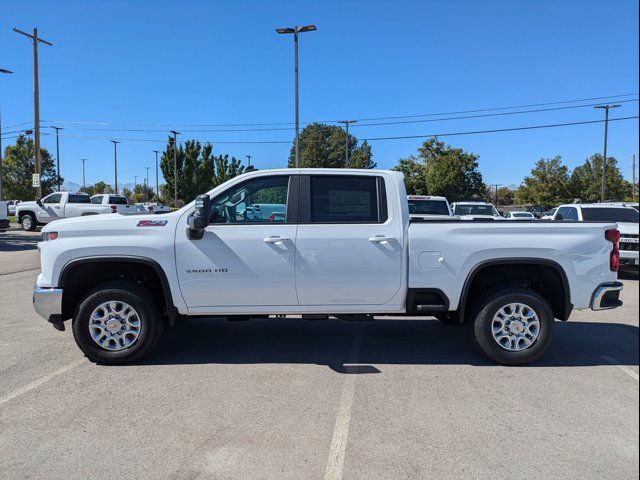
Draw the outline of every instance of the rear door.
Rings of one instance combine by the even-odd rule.
[[[402,267],[403,263],[402,222],[392,219],[387,207],[389,201],[398,201],[393,197],[387,198],[384,176],[317,174],[301,177],[300,188],[299,223],[296,244],[298,252],[295,272],[296,288],[300,305],[382,305],[391,300],[401,286]]]

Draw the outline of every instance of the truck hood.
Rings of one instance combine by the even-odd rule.
[[[639,224],[637,223],[625,222],[621,222],[617,224],[618,226],[618,230],[619,230],[621,234],[632,235],[638,235],[639,233]]]
[[[35,201],[21,201],[16,207],[16,208],[33,207],[37,207],[37,202]]]
[[[136,233],[144,231],[167,229],[172,228],[175,224],[180,216],[179,212],[160,215],[153,214],[143,215],[138,215],[106,214],[82,216],[52,221],[42,228],[42,232],[49,232],[53,231],[63,234],[60,236],[109,236],[120,235],[126,232],[131,233]]]

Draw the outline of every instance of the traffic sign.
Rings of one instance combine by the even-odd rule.
[[[37,174],[32,174],[32,186],[35,188],[40,187],[40,175],[36,173]]]

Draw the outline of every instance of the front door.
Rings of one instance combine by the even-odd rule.
[[[62,197],[62,193],[53,193],[41,200],[42,206],[37,211],[37,220],[43,223],[47,223],[62,217],[64,216],[63,206],[61,203]]]
[[[188,307],[204,311],[208,308],[237,306],[240,311],[246,305],[254,307],[283,305],[297,306],[294,278],[296,224],[289,209],[291,189],[289,185],[298,178],[287,174],[259,176],[234,185],[212,199],[212,210],[211,223],[206,227],[204,237],[199,240],[190,240],[185,231],[178,230],[176,240],[176,259],[179,282],[183,297]]]

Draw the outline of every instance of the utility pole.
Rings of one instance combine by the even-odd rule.
[[[607,151],[608,127],[609,113],[609,109],[621,107],[619,104],[609,104],[596,106],[593,108],[600,109],[605,109],[605,115],[604,140],[602,173],[601,190],[601,202],[605,202],[606,192],[606,173]]]
[[[174,179],[174,208],[177,208],[177,178],[178,174],[177,169],[177,135],[180,132],[173,130],[169,132],[173,134],[173,155],[174,163],[173,167]]]
[[[53,46],[53,44],[43,39],[38,37],[37,27],[33,29],[33,34],[29,34],[14,27],[12,31],[25,36],[32,40],[33,48],[34,78],[34,139],[35,161],[35,173],[38,177],[37,198],[41,198],[42,194],[41,181],[40,183],[41,169],[40,146],[40,129],[39,106],[39,87],[38,64],[38,44],[43,43],[50,46]]]
[[[497,191],[498,193],[498,187],[502,186],[502,184],[492,184],[492,185],[494,188],[494,201],[496,208],[498,205],[498,196]]]
[[[248,168],[251,167],[251,161],[252,155],[246,155],[246,157],[248,160]]]
[[[357,123],[357,120],[345,120],[341,121],[337,122],[345,125],[346,134],[345,151],[345,169],[348,165],[349,157],[349,125],[353,123]]]
[[[146,168],[145,166],[146,172],[145,182],[144,195],[144,201],[145,203],[148,202],[148,185],[149,185],[148,181],[149,173],[149,168],[151,168],[147,166]]]
[[[117,166],[117,144],[122,143],[119,141],[113,140],[109,140],[114,144],[114,164],[115,182],[115,186],[114,191],[115,189],[115,194],[118,194],[118,187]]]
[[[83,189],[86,189],[85,172],[85,164],[87,159],[81,159],[82,163],[83,173]]]
[[[298,37],[300,33],[318,30],[315,25],[307,25],[305,26],[297,26],[290,28],[277,28],[276,31],[279,34],[294,34],[294,97],[295,105],[294,109],[295,123],[295,167],[299,169],[299,90],[298,81],[299,77],[298,68]]]
[[[57,179],[56,184],[57,182],[58,192],[62,191],[61,190],[60,179],[60,162],[59,139],[59,130],[60,130],[64,129],[61,127],[52,126],[50,127],[56,130],[56,153],[57,175]]]
[[[0,201],[2,201],[4,197],[3,196],[3,189],[2,176],[3,172],[2,153],[3,155],[2,148],[1,125],[1,108],[0,111]],[[13,72],[9,70],[0,68],[0,73],[5,74],[12,74]]]
[[[633,154],[632,159],[632,201],[635,202],[636,196],[636,158],[635,154]]]
[[[155,163],[156,183],[156,189],[157,203],[161,202],[160,201],[159,193],[159,189],[158,162],[158,156],[159,152],[158,150],[154,150],[155,156]]]

